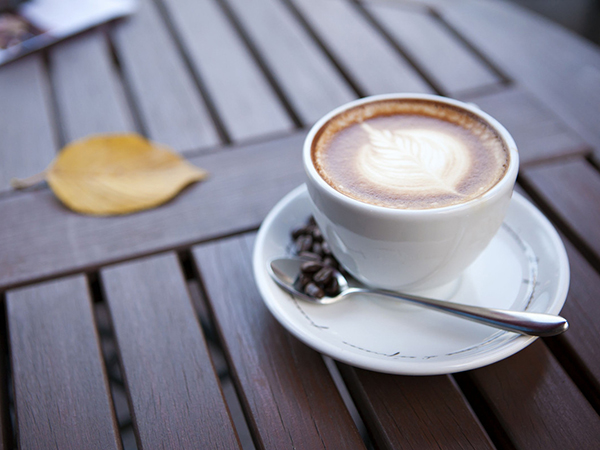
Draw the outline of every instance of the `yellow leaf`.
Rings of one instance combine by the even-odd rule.
[[[135,134],[124,134],[120,135],[97,135],[71,143],[64,148],[46,172],[46,180],[57,197],[70,208],[81,213],[96,215],[125,214],[158,206],[174,197],[188,184],[201,180],[208,176],[206,172],[190,164],[178,155],[162,147],[158,146]]]

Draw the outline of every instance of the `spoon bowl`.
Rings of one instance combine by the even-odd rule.
[[[283,290],[297,298],[307,302],[323,305],[332,304],[346,299],[354,294],[361,293],[373,294],[407,302],[501,329],[526,335],[537,336],[553,336],[565,332],[568,328],[568,322],[561,316],[548,314],[479,307],[432,299],[389,291],[364,287],[350,287],[345,276],[337,270],[333,269],[333,275],[337,280],[339,287],[339,293],[335,296],[314,297],[296,289],[295,282],[300,272],[300,267],[305,260],[297,258],[275,258],[268,263],[267,267],[269,275]]]

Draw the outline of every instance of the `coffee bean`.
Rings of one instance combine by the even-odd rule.
[[[304,289],[304,292],[311,297],[320,298],[324,297],[325,295],[324,291],[318,286],[315,283],[311,282],[306,285]]]
[[[314,242],[311,251],[314,253],[320,255],[322,255],[322,248],[321,243],[317,242]]]
[[[293,229],[291,233],[292,237],[294,240],[301,236],[302,235],[309,234],[305,225],[301,225],[303,226],[299,226]]]
[[[327,256],[331,256],[332,254],[331,250],[328,243],[325,241],[323,241],[321,245],[323,255]]]
[[[311,252],[305,251],[298,253],[298,255],[299,257],[306,260],[319,261],[321,261],[321,256]]]
[[[316,226],[312,232],[313,239],[318,242],[322,242],[323,240],[323,236],[321,230],[317,227]]]
[[[332,268],[337,269],[339,268],[339,263],[331,256],[327,257],[326,256],[323,260],[323,264]]]
[[[308,220],[308,225],[316,225],[316,222],[313,216],[310,216]]]
[[[296,239],[295,244],[296,248],[298,252],[309,251],[312,247],[313,241],[312,236],[308,235],[301,235]]]
[[[314,275],[313,280],[317,283],[322,285],[326,285],[330,280],[331,279],[333,274],[333,270],[329,267],[324,267],[321,269]]]
[[[304,287],[309,283],[312,281],[312,277],[310,275],[306,274],[300,274],[299,278],[298,278],[300,283],[302,287]]]
[[[323,265],[319,262],[315,261],[306,261],[301,264],[300,268],[302,273],[307,274],[312,274],[317,272],[322,269]]]
[[[336,277],[334,275],[329,282],[325,287],[325,293],[329,296],[334,296],[338,294],[340,289],[339,284]]]

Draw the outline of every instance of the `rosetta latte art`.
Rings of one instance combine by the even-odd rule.
[[[462,196],[457,189],[461,182],[468,174],[471,167],[471,156],[465,143],[446,133],[429,129],[416,129],[379,130],[363,122],[360,127],[368,134],[369,142],[360,149],[357,160],[357,170],[370,182],[382,186],[399,194],[438,194],[449,193]]]

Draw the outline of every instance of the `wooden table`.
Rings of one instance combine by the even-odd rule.
[[[0,415],[2,448],[44,449],[172,448],[177,449],[250,448],[288,449],[413,448],[591,449],[600,447],[600,94],[600,52],[598,48],[536,16],[501,1],[439,0],[356,3],[342,0],[145,0],[133,18],[103,26],[0,68],[0,299],[3,303],[0,338]],[[403,91],[436,93],[474,102],[504,123],[515,137],[523,159],[518,187],[548,216],[561,233],[571,261],[571,289],[563,312],[572,327],[564,336],[539,340],[514,356],[490,366],[460,374],[429,377],[392,376],[357,369],[326,359],[291,336],[269,315],[255,287],[250,260],[255,233],[265,215],[282,196],[303,181],[299,150],[308,126],[335,106],[365,95]],[[9,178],[29,176],[44,169],[64,144],[92,133],[136,131],[171,147],[211,173],[210,180],[190,187],[168,205],[129,216],[106,218],[84,217],[64,208],[45,185],[22,193],[9,190]]]

